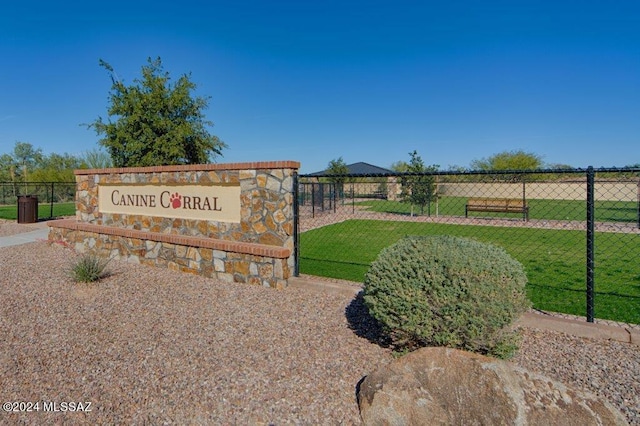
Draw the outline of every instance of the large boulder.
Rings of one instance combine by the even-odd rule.
[[[602,425],[628,425],[622,414],[610,404],[589,393],[577,390],[538,374],[530,372],[509,362],[459,350],[444,348],[422,348],[397,359],[366,377],[360,384],[358,391],[358,401],[361,415],[365,425]]]

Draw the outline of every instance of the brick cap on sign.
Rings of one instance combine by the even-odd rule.
[[[254,243],[232,241],[202,237],[160,233],[92,224],[83,222],[79,222],[73,219],[62,219],[47,222],[47,226],[54,228],[59,228],[110,235],[121,237],[155,241],[185,246],[205,248],[222,251],[247,254],[280,259],[285,259],[290,256],[291,250],[287,248]]]
[[[159,166],[137,167],[114,168],[94,169],[79,169],[74,171],[75,175],[117,174],[128,173],[149,173],[172,172],[201,171],[238,170],[282,169],[286,168],[299,170],[300,166],[300,162],[285,160],[283,161],[268,161],[256,162],[234,163],[199,164],[181,165],[171,165]]]

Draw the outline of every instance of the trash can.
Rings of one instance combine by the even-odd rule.
[[[37,222],[38,218],[38,200],[37,196],[31,195],[18,196],[18,223],[33,223]]]

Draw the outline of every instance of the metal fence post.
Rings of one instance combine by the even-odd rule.
[[[355,183],[351,182],[351,186],[352,204],[352,213],[355,214],[355,199],[354,184]],[[640,189],[640,186],[639,187]]]
[[[334,214],[337,210],[338,192],[338,183],[335,182],[332,184],[333,188],[333,210]]]
[[[586,291],[587,311],[587,322],[594,323],[594,288],[595,284],[594,279],[594,259],[595,255],[594,248],[594,239],[595,235],[594,230],[595,219],[594,194],[594,169],[590,165],[587,170],[587,242],[586,246],[587,262],[586,281],[587,287]]]
[[[523,204],[522,204],[526,209],[526,175],[522,174],[522,200]],[[526,210],[523,213],[523,220],[527,222],[528,216]]]
[[[315,218],[315,211],[316,199],[316,195],[315,182],[311,182],[311,194],[312,214],[312,218]]]
[[[299,276],[299,209],[299,188],[298,173],[294,171],[293,176],[293,228],[294,250],[294,276]]]
[[[54,182],[51,182],[51,189],[50,208],[50,218],[53,218],[53,214],[54,198]]]

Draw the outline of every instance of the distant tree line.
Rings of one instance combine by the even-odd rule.
[[[16,142],[12,152],[0,154],[0,182],[71,182],[75,181],[74,170],[84,168],[102,168],[111,166],[111,161],[108,154],[97,149],[86,152],[79,156],[66,153],[58,153],[44,154],[41,148],[37,148],[26,142]]]
[[[100,168],[111,167],[111,160],[108,154],[96,149],[85,152],[81,155],[74,155],[66,153],[61,154],[57,153],[44,154],[41,148],[37,148],[26,142],[16,142],[11,152],[0,154],[0,181],[3,185],[3,196],[10,194],[17,196],[33,189],[32,183],[50,182],[57,183],[66,183],[75,182],[74,170],[85,168]]]

